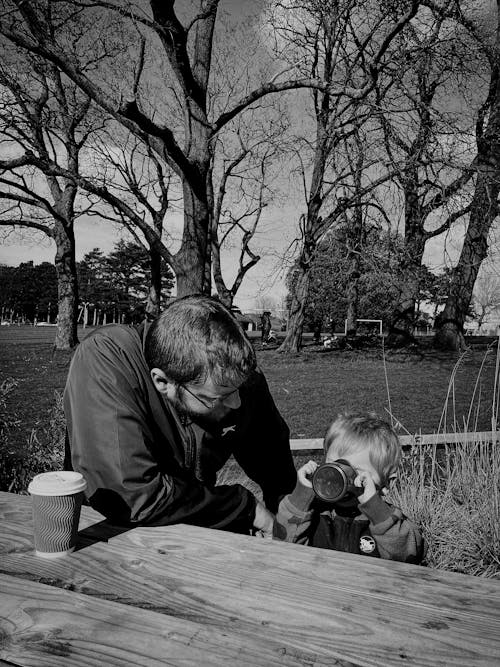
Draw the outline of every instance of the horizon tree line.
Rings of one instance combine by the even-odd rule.
[[[80,262],[76,262],[80,298],[78,304],[78,323],[91,326],[113,322],[126,323],[137,323],[147,317],[147,307],[150,285],[150,256],[140,244],[119,240],[107,255],[97,248],[85,254]],[[36,265],[32,260],[15,266],[0,265],[0,307],[3,320],[35,323],[40,322],[55,323],[58,315],[57,306],[57,274],[55,266],[47,261]],[[169,267],[163,267],[161,307],[165,306],[174,285],[173,275]]]

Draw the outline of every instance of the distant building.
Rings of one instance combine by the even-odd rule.
[[[253,315],[242,314],[239,310],[232,309],[232,314],[237,320],[245,331],[257,331],[257,322]]]
[[[491,336],[495,336],[500,335],[500,318],[492,318],[484,321],[479,328],[477,321],[466,322],[464,326],[464,330],[466,334],[470,335]]]
[[[261,312],[244,313],[243,317],[251,320],[253,327],[245,330],[251,331],[255,331],[260,330],[261,326]],[[286,331],[286,321],[281,318],[276,317],[271,314],[271,329],[275,332]]]

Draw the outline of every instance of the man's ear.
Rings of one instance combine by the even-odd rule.
[[[172,392],[175,392],[175,385],[166,375],[161,369],[157,368],[152,368],[150,371],[151,378],[155,387],[159,393],[166,395],[166,398],[170,396]]]

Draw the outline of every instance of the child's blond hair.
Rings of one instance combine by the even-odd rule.
[[[395,472],[399,464],[401,456],[401,446],[397,436],[390,424],[380,418],[374,413],[347,413],[339,415],[330,426],[325,436],[323,445],[326,456],[331,447],[335,445],[336,458],[347,457],[349,453],[359,452],[368,449],[370,462],[379,475],[383,486],[387,485],[390,475]]]

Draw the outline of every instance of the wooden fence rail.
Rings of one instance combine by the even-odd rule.
[[[484,432],[469,432],[443,433],[404,435],[399,436],[402,447],[408,447],[414,445],[443,444],[455,444],[469,442],[500,442],[500,431],[486,431]],[[323,438],[316,438],[314,439],[290,439],[291,451],[323,449]]]

